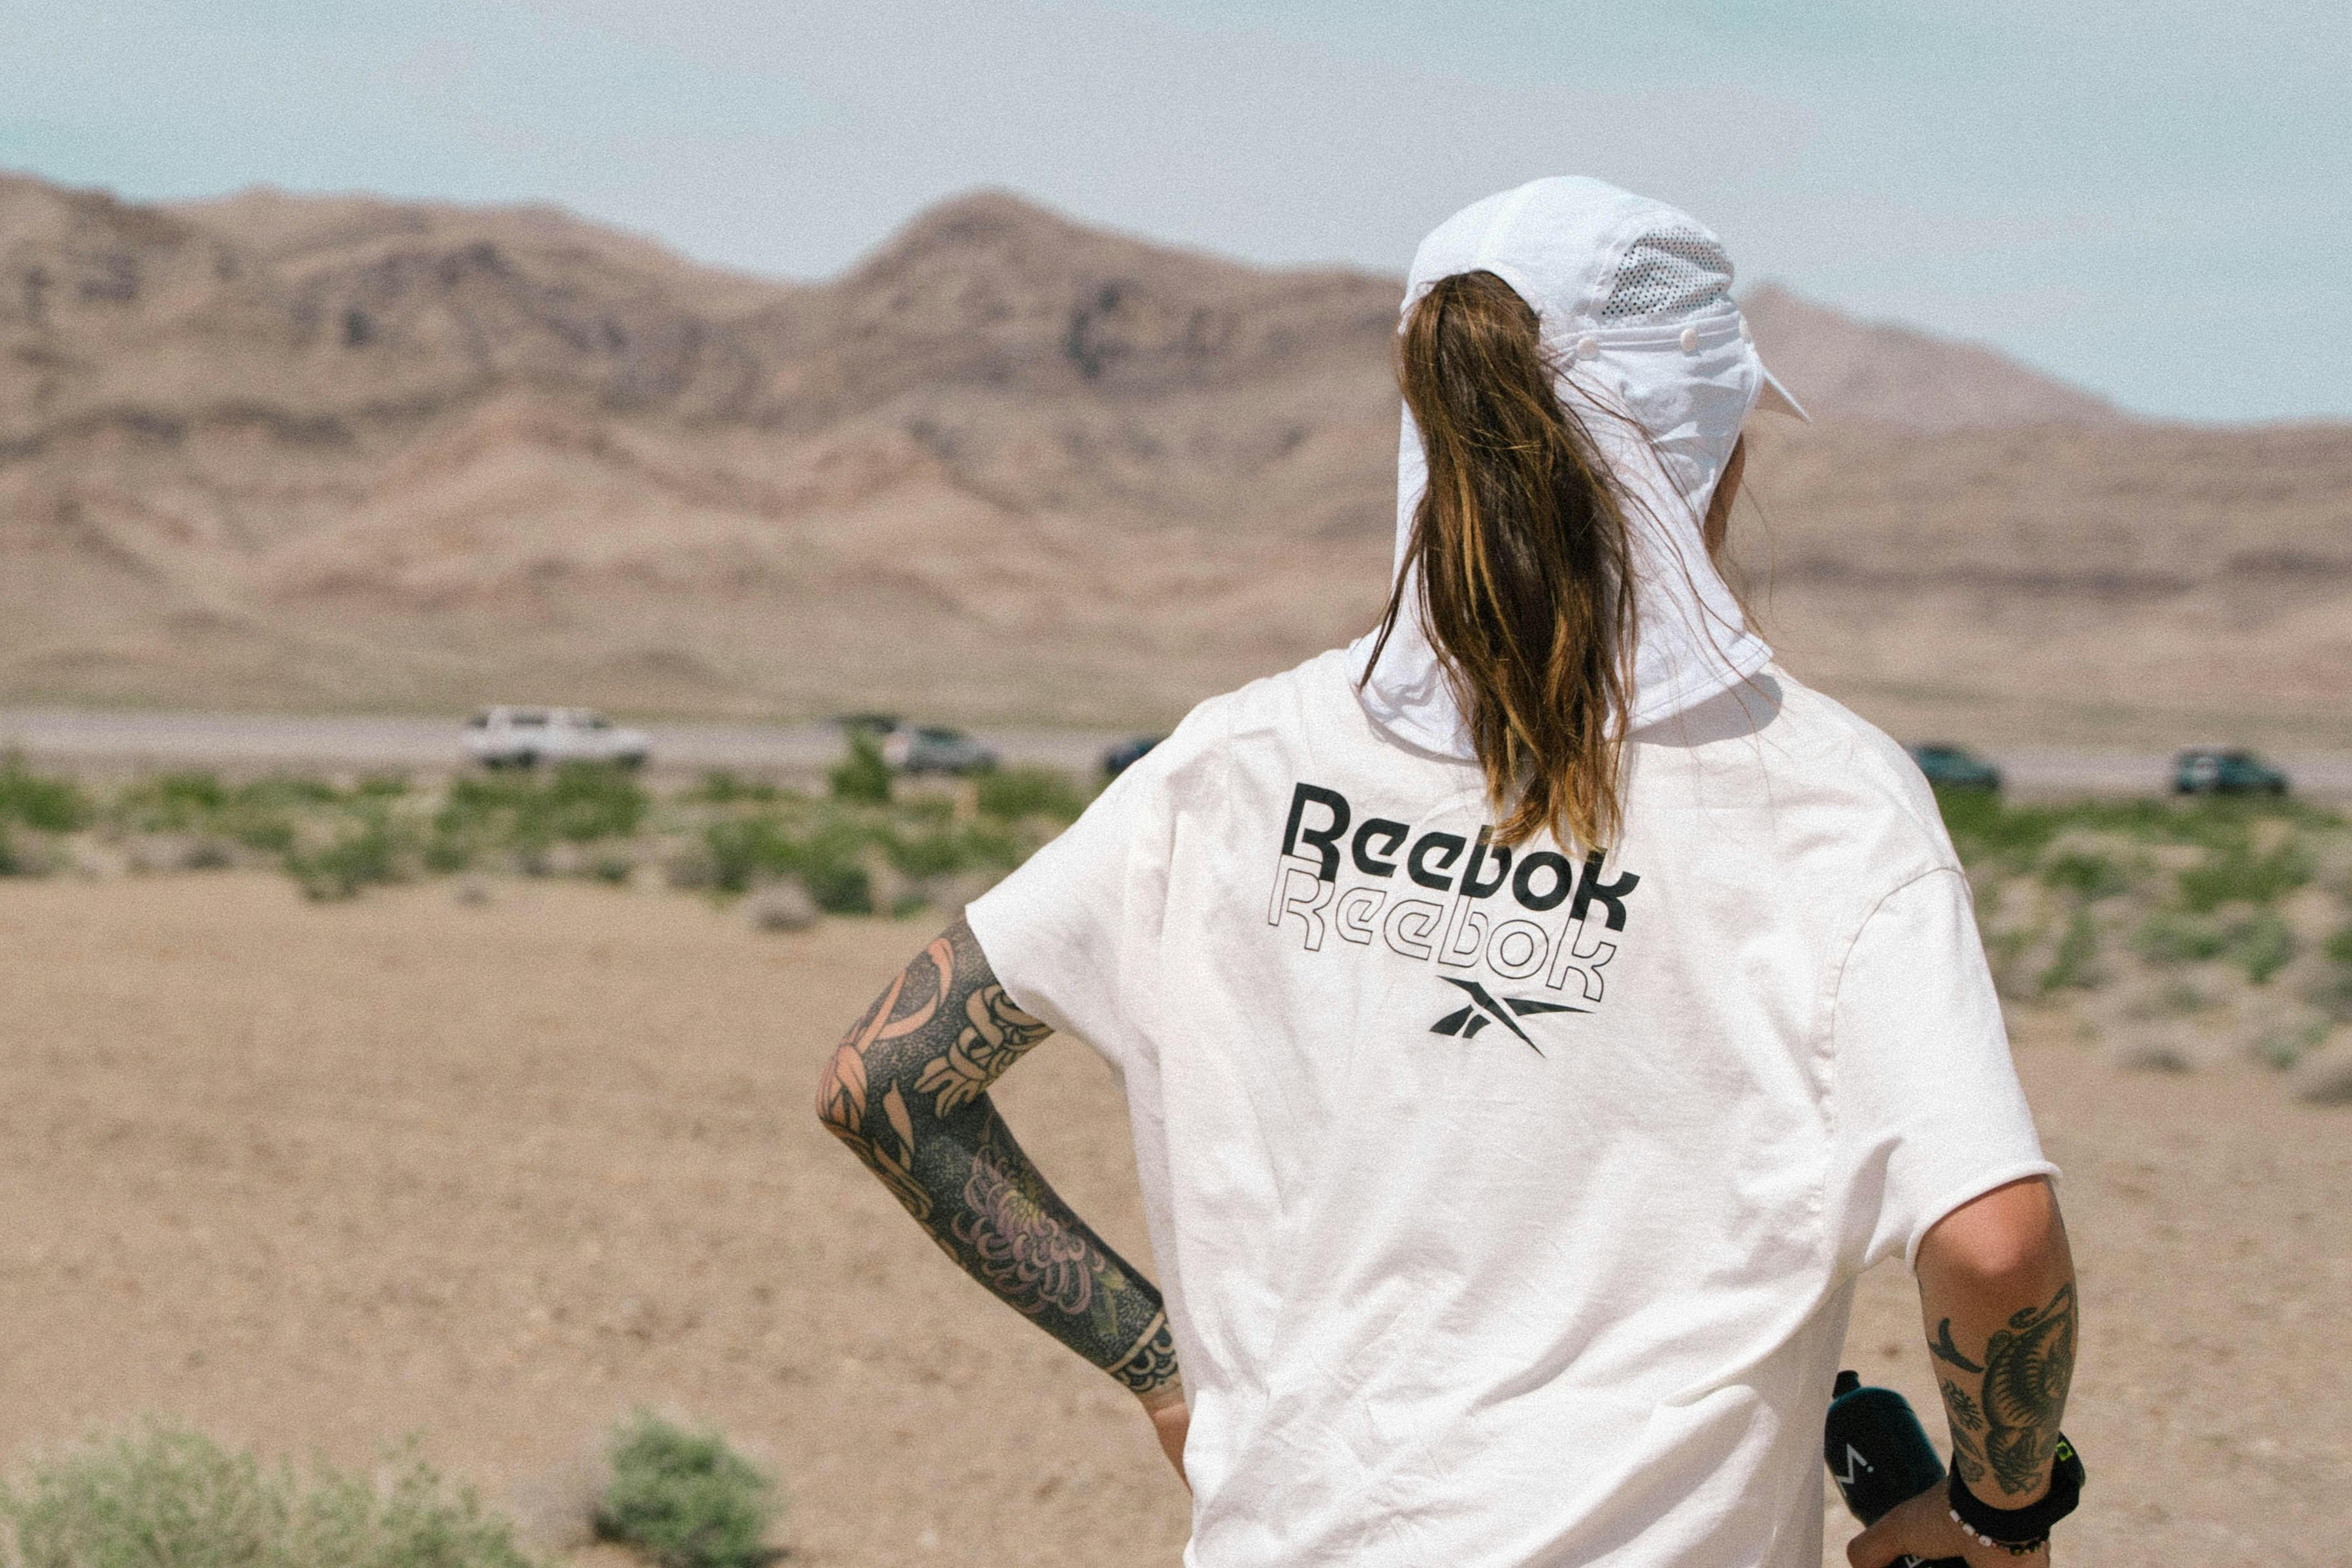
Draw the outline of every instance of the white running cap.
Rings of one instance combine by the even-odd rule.
[[[1549,177],[1481,200],[1446,220],[1418,248],[1402,309],[1408,312],[1439,279],[1483,269],[1502,278],[1535,310],[1543,343],[1559,369],[1554,390],[1581,417],[1632,504],[1629,510],[1639,626],[1630,724],[1637,730],[1692,708],[1760,670],[1771,658],[1708,558],[1700,536],[1703,517],[1748,414],[1759,406],[1808,417],[1764,366],[1730,291],[1734,268],[1714,234],[1682,211],[1588,177]],[[1370,715],[1403,742],[1465,760],[1475,753],[1418,612],[1417,595],[1408,592],[1405,609],[1360,694]],[[1401,573],[1427,477],[1421,438],[1407,410],[1401,433],[1395,563]],[[1357,675],[1367,669],[1374,637],[1369,634],[1350,648]]]

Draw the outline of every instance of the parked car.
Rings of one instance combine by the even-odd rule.
[[[2204,794],[2225,795],[2263,794],[2284,797],[2289,791],[2289,782],[2284,772],[2248,750],[2211,747],[2194,747],[2182,750],[2175,760],[2173,788],[2177,795]]]
[[[479,711],[468,721],[463,746],[469,758],[490,767],[531,767],[540,763],[601,763],[633,768],[642,765],[650,754],[649,740],[642,731],[616,726],[602,713],[582,709],[497,706]]]
[[[1147,754],[1163,737],[1156,736],[1137,736],[1119,742],[1105,751],[1100,763],[1105,778],[1114,778]]]
[[[1946,743],[1922,743],[1906,746],[1906,751],[1933,787],[1999,793],[2003,781],[1997,766],[1962,747]]]
[[[881,751],[885,762],[896,771],[909,774],[940,773],[967,774],[992,771],[1000,764],[996,751],[960,731],[940,726],[900,726],[883,738]]]

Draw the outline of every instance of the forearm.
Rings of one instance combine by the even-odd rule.
[[[2038,1180],[1988,1196],[1938,1226],[1920,1249],[1919,1279],[1929,1350],[1950,1425],[1955,1468],[1972,1492],[1995,1508],[2025,1507],[2046,1490],[2074,1363],[2078,1328],[2074,1273],[2063,1227],[2046,1184]]]
[[[1181,1395],[1174,1348],[1159,1292],[1070,1210],[1021,1149],[984,1091],[990,1083],[1049,1031],[1018,1010],[996,984],[968,930],[959,921],[903,973],[837,1049],[821,1090],[819,1113],[830,1130],[854,1150],[947,1254],[982,1285],[1152,1405]]]

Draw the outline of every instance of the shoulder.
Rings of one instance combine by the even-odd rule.
[[[1927,872],[1960,868],[1933,792],[1909,754],[1884,731],[1837,701],[1776,668],[1770,672],[1779,686],[1780,709],[1765,733],[1769,749],[1786,758],[1770,787],[1778,799],[1802,801],[1806,830],[1800,836],[1844,863],[1841,877],[1868,905]]]
[[[1783,675],[1785,711],[1796,724],[1820,740],[1826,753],[1838,758],[1849,786],[1894,811],[1932,829],[1934,838],[1944,841],[1940,814],[1930,786],[1907,752],[1884,731],[1828,696]]]
[[[1275,738],[1290,746],[1312,739],[1318,731],[1362,722],[1361,710],[1349,687],[1344,649],[1318,655],[1287,670],[1260,678],[1238,689],[1206,699],[1192,708],[1173,731],[1143,759],[1159,777],[1173,780],[1228,762],[1234,750]]]

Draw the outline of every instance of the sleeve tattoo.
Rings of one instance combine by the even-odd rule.
[[[2000,1492],[2029,1492],[2042,1479],[2054,1453],[2074,1362],[2076,1321],[2074,1285],[2062,1286],[2045,1307],[2021,1309],[1990,1336],[1980,1361],[1970,1359],[1953,1342],[1949,1319],[1943,1321],[1930,1353],[1955,1372],[1976,1378],[1978,1392],[1973,1397],[1948,1372],[1938,1375],[1954,1441],[1954,1467],[1971,1489],[1982,1488],[1989,1477]]]
[[[989,1100],[988,1087],[1051,1030],[1008,998],[966,924],[960,919],[898,976],[839,1046],[821,1084],[818,1112],[829,1129],[851,1148],[950,1257],[994,1294],[1146,1400],[1174,1392],[1180,1381],[1175,1351],[1160,1293],[1071,1212],[1025,1155]]]

